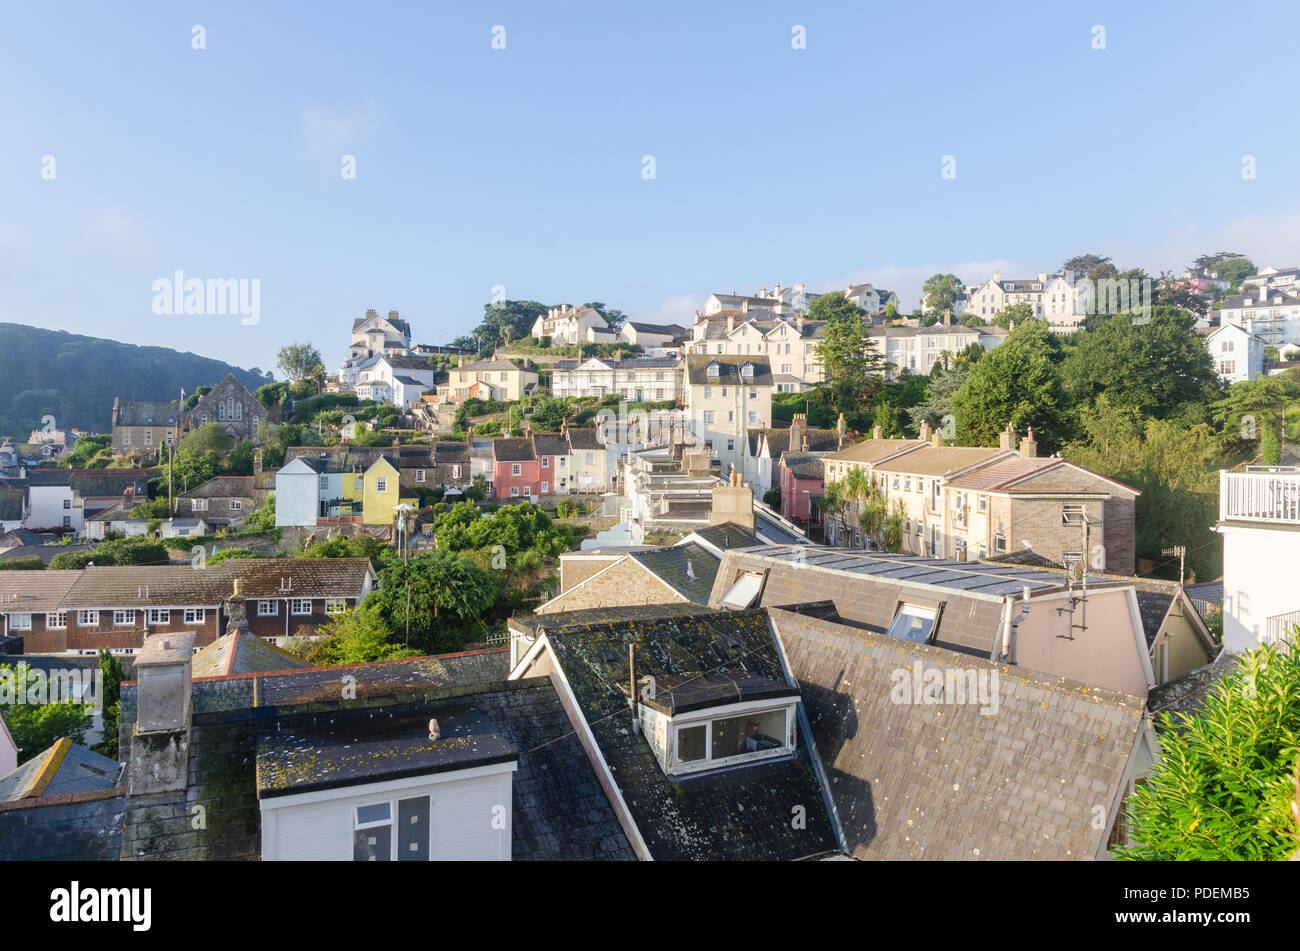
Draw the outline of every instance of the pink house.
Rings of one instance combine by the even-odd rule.
[[[784,518],[806,522],[813,521],[812,502],[824,494],[824,469],[822,460],[826,453],[795,452],[786,451],[781,454],[779,468],[781,499],[781,514]]]
[[[517,498],[541,494],[540,466],[531,437],[515,438],[494,438],[493,443],[493,479],[494,493],[497,498]]]

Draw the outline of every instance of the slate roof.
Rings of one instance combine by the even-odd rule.
[[[532,439],[528,437],[501,437],[493,439],[492,443],[494,459],[502,461],[532,461],[536,458]]]
[[[627,692],[629,643],[636,643],[638,671],[677,688],[689,682],[734,698],[749,691],[790,691],[766,612],[709,612],[686,604],[645,608],[568,612],[514,622],[533,632],[546,634],[568,685],[650,856],[657,860],[788,860],[826,855],[839,849],[814,766],[801,736],[794,755],[690,776],[667,777],[643,735],[632,732]],[[806,828],[794,829],[790,816],[795,804],[806,808]]]
[[[686,333],[686,328],[676,324],[671,324],[663,325],[633,321],[626,322],[639,332],[654,334],[664,334],[672,336],[680,336]]]
[[[1186,585],[1185,590],[1199,612],[1204,617],[1212,610],[1221,610],[1223,601],[1223,580]]]
[[[121,426],[175,426],[182,418],[181,402],[176,401],[151,402],[147,401],[119,402],[117,417],[114,421],[114,425]]]
[[[48,565],[55,556],[61,553],[69,553],[87,551],[92,547],[88,545],[60,545],[50,544],[45,545],[17,547],[0,553],[0,560],[15,558],[28,558],[34,556],[40,557],[44,564]]]
[[[178,497],[185,498],[211,499],[218,498],[255,498],[254,477],[219,476],[211,479],[183,493]]]
[[[451,372],[468,371],[504,371],[527,372],[537,372],[523,368],[509,361],[503,360],[483,360],[460,366],[451,368]]]
[[[32,571],[0,571],[0,613],[43,613],[57,611],[59,604],[81,574],[81,570],[36,570]],[[62,552],[70,549],[66,546],[58,546]]]
[[[569,428],[567,432],[569,443],[572,450],[579,451],[587,451],[604,450],[604,446],[597,438],[595,428]]]
[[[1144,702],[1138,698],[793,613],[774,609],[771,613],[791,668],[798,681],[849,850],[858,859],[997,860],[1092,859],[1105,844],[1108,828],[1094,828],[1094,807],[1110,811],[1122,789],[1125,767],[1143,724]],[[899,703],[900,688],[918,669],[971,670],[987,679],[978,703]]]
[[[53,861],[80,862],[117,860],[121,848],[125,801],[124,790],[119,789],[21,800],[0,804],[0,857],[7,861]]]
[[[8,532],[0,533],[0,545],[35,546],[45,545],[46,540],[42,535],[22,528],[17,528]],[[4,517],[2,509],[0,511],[0,518]]]
[[[562,434],[536,433],[532,437],[535,455],[539,458],[543,456],[563,456],[568,455],[570,451],[567,439]]]
[[[691,542],[682,545],[645,551],[632,552],[629,556],[690,601],[702,605],[707,605],[720,560],[700,545]]]
[[[713,525],[696,530],[695,534],[716,547],[724,551],[734,548],[746,548],[759,544],[759,540],[753,533],[734,523],[726,523],[718,525]]]
[[[194,683],[194,723],[191,731],[190,784],[185,793],[161,797],[128,812],[122,826],[123,853],[137,857],[206,860],[236,859],[255,860],[260,857],[260,817],[257,794],[256,761],[260,742],[279,733],[294,735],[326,725],[364,737],[381,724],[427,723],[429,717],[449,718],[453,711],[471,707],[497,728],[502,739],[519,751],[512,796],[512,859],[517,860],[567,860],[630,859],[634,856],[548,678],[506,683],[507,651],[492,651],[201,681]],[[123,752],[129,756],[138,695],[135,683],[127,683],[122,692]],[[209,803],[207,828],[192,831],[188,817],[194,804]],[[337,686],[343,673],[356,677],[356,699],[343,699]],[[259,705],[253,707],[255,681]]]
[[[36,468],[28,470],[27,479],[29,486],[34,487],[61,486],[71,486],[71,470],[52,468]]]
[[[695,354],[687,356],[687,372],[689,382],[693,385],[717,385],[772,386],[770,363],[767,357],[756,355]],[[753,370],[753,378],[743,378],[740,374],[741,366],[746,363],[752,364]],[[707,367],[713,363],[719,364],[719,376],[712,378],[707,375]]]
[[[65,736],[50,747],[0,779],[0,802],[11,802],[16,800],[113,789],[121,769],[116,761],[75,743]]]
[[[394,369],[416,369],[431,370],[428,357],[408,356],[385,353],[379,357]]]
[[[192,678],[229,676],[239,674],[262,673],[310,667],[307,662],[292,654],[279,648],[264,638],[247,632],[231,632],[195,652],[192,661]]]
[[[781,457],[781,464],[790,470],[797,478],[812,480],[822,480],[824,472],[823,460],[827,454],[814,452],[782,452]]]

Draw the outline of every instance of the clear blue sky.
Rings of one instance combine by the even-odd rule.
[[[708,293],[804,282],[814,291],[868,279],[915,304],[924,275],[950,269],[966,280],[1035,274],[1085,250],[1112,254],[1121,267],[1182,268],[1198,251],[1241,250],[1261,264],[1300,265],[1300,152],[1293,120],[1295,5],[1198,3],[982,4],[741,3],[594,3],[380,4],[376,3],[10,4],[0,43],[0,320],[175,347],[267,370],[283,343],[310,339],[333,368],[343,355],[352,318],[370,308],[400,310],[421,342],[442,343],[475,325],[496,284],[511,298],[606,303],[640,319],[688,319]],[[243,327],[237,318],[155,316],[151,283],[180,269],[187,277],[260,279],[261,323]],[[356,155],[356,181],[340,176],[342,155]],[[942,156],[956,156],[956,180],[940,178]],[[1257,179],[1242,180],[1242,155],[1255,155]],[[192,25],[206,27],[206,50],[191,49]],[[506,27],[506,50],[490,48],[495,24]],[[55,156],[56,179],[41,179],[42,156]],[[793,26],[806,28],[806,50],[791,49]],[[644,154],[655,156],[656,179],[641,178]],[[1106,50],[1092,49],[1093,26],[1105,27]]]

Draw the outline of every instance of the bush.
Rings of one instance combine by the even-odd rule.
[[[209,566],[217,565],[229,560],[240,559],[255,559],[263,557],[256,552],[248,549],[236,548],[229,548],[217,552],[217,553],[207,557],[206,564]]]
[[[94,552],[83,551],[79,552],[63,552],[53,556],[48,566],[48,570],[78,570],[83,568],[91,561],[96,560]]]
[[[0,570],[41,570],[45,568],[45,564],[39,555],[27,555],[0,560]],[[70,553],[61,553],[55,556],[55,560]]]

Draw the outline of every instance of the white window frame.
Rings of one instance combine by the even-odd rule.
[[[45,625],[47,630],[62,630],[67,628],[67,612],[51,612],[46,614],[46,621]]]
[[[312,611],[312,599],[308,598],[293,598],[290,603],[290,609],[293,616],[311,615]],[[300,610],[300,606],[305,603],[306,605],[306,610]]]
[[[257,607],[257,617],[265,617],[278,616],[279,612],[279,601],[275,599],[259,599]]]
[[[510,493],[511,497],[518,497],[520,493],[519,492],[519,486],[511,486],[511,491]]]
[[[425,482],[425,470],[421,469],[416,470],[415,481],[417,484],[421,484]]]
[[[379,493],[387,493],[387,478],[377,478],[376,483],[376,491]]]
[[[519,476],[522,474],[521,469],[521,463],[512,463],[511,472],[511,476]]]
[[[186,608],[184,611],[184,624],[194,624],[203,623],[206,618],[206,608]]]
[[[99,610],[78,610],[77,615],[77,622],[78,626],[87,627],[97,627],[99,623]]]
[[[171,613],[170,609],[163,609],[149,608],[147,614],[147,620],[150,625],[166,625],[170,624],[170,617]]]
[[[195,498],[191,500],[191,509],[193,512],[208,511],[208,500]]]
[[[229,499],[229,507],[231,511],[242,511],[242,499]]]
[[[32,614],[29,612],[16,612],[9,615],[9,629],[12,631],[22,630],[27,631],[32,629]]]
[[[678,774],[699,772],[792,755],[797,750],[797,740],[792,728],[796,698],[781,698],[785,702],[754,701],[694,711],[674,717],[670,720],[672,743],[668,758],[670,773]],[[712,726],[715,721],[783,711],[785,717],[783,745],[774,749],[754,751],[712,759]],[[705,755],[703,759],[684,762],[678,759],[679,737],[681,730],[705,727],[704,747]]]
[[[114,609],[113,614],[113,626],[118,627],[129,626],[135,624],[136,611],[133,609]]]
[[[325,613],[328,615],[336,615],[344,613],[347,609],[346,599],[340,598],[329,598],[325,600]]]

